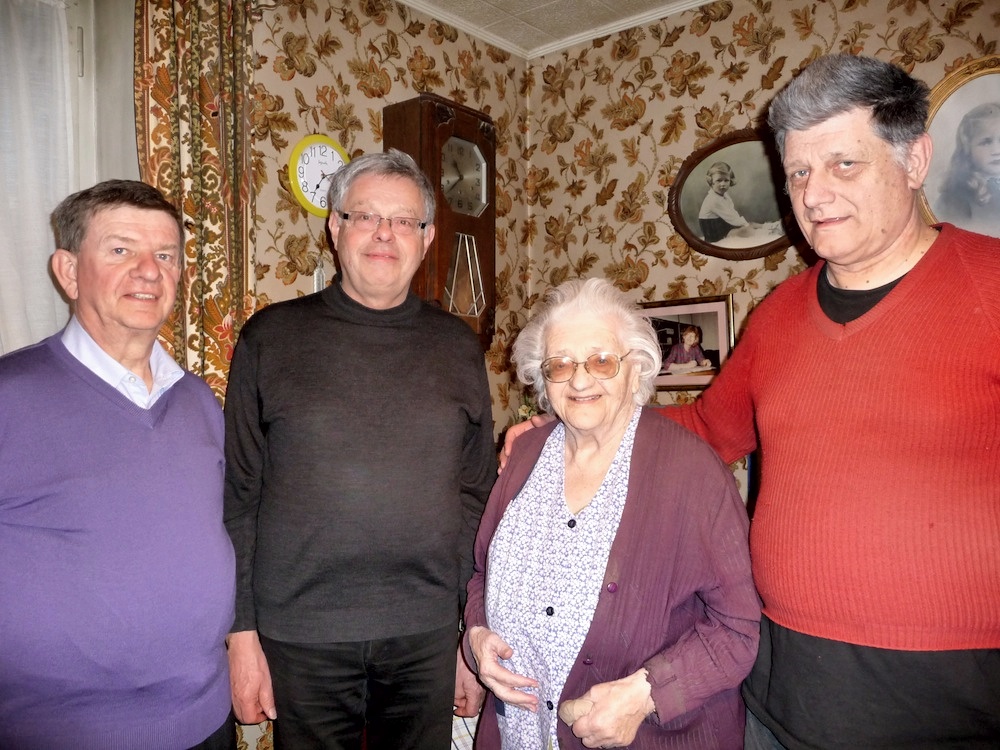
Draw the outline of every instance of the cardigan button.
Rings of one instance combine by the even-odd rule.
[[[554,706],[553,702],[551,700],[547,701],[546,700],[546,705],[549,710],[553,710]]]
[[[545,611],[546,615],[550,616],[554,615],[554,608],[550,606],[548,607],[547,607]]]
[[[568,527],[572,529],[576,527],[577,523],[576,519],[570,519],[567,523]]]
[[[616,582],[612,582],[607,585],[607,591],[610,593],[614,593],[618,590],[618,586]]]

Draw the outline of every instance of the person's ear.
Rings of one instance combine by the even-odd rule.
[[[433,223],[427,225],[424,230],[423,244],[424,246],[423,252],[421,258],[424,258],[435,236],[435,226]]]
[[[60,248],[55,250],[51,258],[51,266],[53,274],[68,298],[75,301],[79,295],[77,274],[79,258],[77,254],[65,249]]]
[[[330,238],[332,241],[336,241],[340,228],[341,218],[338,212],[331,211],[328,217],[327,226]]]
[[[925,132],[911,144],[907,159],[907,173],[909,186],[915,190],[923,186],[925,180],[930,167],[933,150],[933,145],[930,135]]]

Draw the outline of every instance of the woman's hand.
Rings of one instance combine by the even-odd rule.
[[[519,688],[533,688],[538,686],[537,680],[513,673],[499,664],[499,659],[509,659],[513,654],[513,649],[496,633],[482,626],[475,626],[470,629],[466,635],[478,666],[480,680],[500,700],[507,704],[521,707],[533,712],[537,711],[538,700],[536,695],[526,692]]]
[[[646,678],[647,670],[641,669],[630,676],[614,681],[595,685],[577,700],[563,702],[558,715],[571,727],[574,734],[589,748],[620,747],[632,744],[640,726],[647,716],[656,710],[651,697],[651,687]]]

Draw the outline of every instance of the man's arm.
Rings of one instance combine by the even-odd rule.
[[[676,406],[660,406],[655,409],[661,416],[671,419],[708,442],[726,463],[731,463],[754,451],[757,446],[754,404],[750,389],[750,380],[755,333],[753,326],[748,326],[741,341],[735,348],[711,383],[693,403]]]
[[[253,596],[253,565],[256,549],[265,439],[261,425],[257,365],[259,357],[252,333],[254,327],[252,319],[245,327],[235,350],[230,369],[225,408],[225,458],[224,521],[235,551],[236,561],[236,614],[233,632],[257,629]]]
[[[488,382],[484,365],[479,365],[476,383],[471,397],[478,408],[473,414],[467,427],[461,460],[460,472],[463,525],[460,540],[461,575],[460,612],[465,606],[465,587],[473,573],[473,554],[477,530],[497,473],[495,440],[493,432],[492,410]],[[481,358],[481,353],[477,353],[477,357]]]
[[[456,682],[454,704],[454,715],[462,717],[472,717],[478,714],[485,698],[485,689],[479,682],[475,674],[466,663],[463,654],[463,650],[460,644],[458,649],[456,671]]]
[[[234,712],[238,721],[244,724],[254,724],[269,719],[273,720],[277,717],[269,669],[256,631],[232,632],[227,639],[232,697]]]
[[[248,324],[235,350],[230,370],[225,409],[226,433],[225,443],[226,471],[224,502],[224,521],[235,551],[237,574],[235,623],[227,640],[233,708],[238,720],[243,723],[255,723],[276,717],[276,713],[269,669],[259,641],[253,597],[253,561],[255,556],[264,444],[257,385],[257,353],[250,333],[252,326]]]

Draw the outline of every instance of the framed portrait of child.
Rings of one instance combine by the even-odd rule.
[[[932,222],[950,222],[964,229],[1000,238],[1000,55],[992,55],[968,62],[945,77],[932,91],[928,127],[933,144],[932,163],[922,192],[921,207],[926,219]]]
[[[753,129],[745,129],[725,135],[697,150],[685,159],[669,192],[667,210],[675,231],[695,250],[704,254],[731,260],[744,260],[763,257],[793,244],[787,234],[794,225],[790,206],[783,192],[783,175],[775,150]]]

